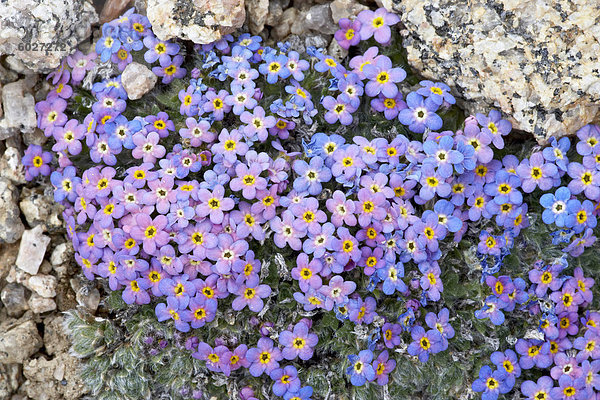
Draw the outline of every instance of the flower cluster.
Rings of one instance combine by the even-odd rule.
[[[49,76],[55,87],[36,107],[39,128],[52,139],[58,165],[50,175],[57,201],[65,205],[64,217],[79,265],[89,280],[100,277],[129,304],[152,304],[158,321],[171,321],[180,333],[213,328],[229,318],[254,318],[260,328],[248,343],[196,341],[192,354],[208,371],[229,376],[245,370],[253,377],[269,376],[272,394],[288,399],[310,399],[314,389],[301,381],[303,362],[318,357],[320,339],[312,329],[329,315],[360,333],[362,347],[348,354],[347,376],[352,385],[386,385],[397,364],[396,351],[408,339],[407,354],[422,362],[447,349],[455,333],[450,323],[452,311],[438,305],[444,292],[443,250],[448,243],[460,243],[470,228],[480,228],[477,249],[483,280],[492,292],[475,316],[499,326],[516,307],[537,316],[545,303],[554,305],[543,313],[540,329],[546,341],[519,340],[515,350],[491,355],[497,371],[485,366],[472,387],[490,399],[511,389],[523,368],[561,366],[553,375],[565,396],[549,397],[581,399],[598,389],[598,358],[596,312],[581,319],[577,312],[590,303],[592,282],[577,268],[571,278],[559,277],[565,265],[540,266],[529,272],[530,287],[523,278],[499,273],[522,229],[529,225],[530,208],[541,210],[544,223],[561,228],[555,242],[565,242],[564,253],[575,258],[593,243],[600,187],[600,129],[591,125],[579,130],[575,156],[566,137],[520,160],[512,154],[496,160],[494,150],[502,150],[512,125],[496,111],[468,117],[459,131],[445,129],[444,114],[456,103],[447,84],[425,81],[404,97],[399,85],[408,75],[384,50],[392,43],[397,16],[382,9],[362,11],[355,20],[342,19],[336,37],[342,47],[369,46],[345,65],[312,47],[303,56],[282,42],[275,48],[263,46],[261,37],[242,34],[236,39],[229,35],[210,45],[196,46],[192,55],[175,42],[156,39],[146,18],[131,11],[104,26],[94,53],[72,55],[60,69]],[[113,61],[121,72],[134,59],[151,65],[167,95],[155,95],[156,104],[129,102],[119,75],[80,87],[95,62]],[[23,159],[28,179],[50,174],[51,153],[32,145]],[[269,310],[292,300],[297,304],[293,322],[283,327],[265,318]],[[359,127],[365,114],[396,133],[390,136],[346,129]],[[283,285],[265,283],[274,263],[281,278],[294,281],[289,294]],[[523,382],[523,394],[533,396],[553,382]],[[564,352],[572,346],[580,351],[571,357]],[[255,398],[248,387],[242,398]],[[572,345],[567,336],[581,334]],[[577,392],[567,396],[567,386]]]

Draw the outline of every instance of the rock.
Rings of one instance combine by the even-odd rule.
[[[68,352],[71,344],[69,340],[69,336],[64,328],[64,315],[56,315],[48,317],[44,321],[44,334],[43,338],[44,342],[44,348],[49,355],[54,355],[63,352]]]
[[[595,0],[572,1],[566,0],[527,1],[499,0],[493,2],[478,0],[466,2],[458,0],[383,0],[384,7],[398,12],[405,27],[403,44],[406,48],[410,65],[426,78],[447,83],[455,94],[465,100],[463,105],[469,113],[487,112],[492,108],[500,108],[513,124],[514,128],[534,134],[540,143],[546,142],[549,137],[571,134],[600,116],[600,70],[597,55],[600,51],[600,7]]]
[[[40,275],[38,274],[29,278],[27,285],[28,288],[42,297],[48,298],[52,298],[56,296],[57,278],[51,275]]]
[[[298,35],[292,34],[287,37],[286,40],[290,45],[290,49],[294,50],[301,54],[305,52],[306,50],[303,38],[302,38]]]
[[[89,310],[92,314],[96,311],[99,305],[100,301],[100,294],[97,288],[94,287],[92,282],[78,278],[72,278],[70,282],[71,287],[75,293],[75,297],[78,304],[84,307]]]
[[[42,357],[36,359],[30,360],[23,365],[23,374],[27,380],[21,387],[21,391],[25,392],[29,398],[39,400],[74,400],[82,398],[87,391],[79,375],[81,367],[81,362],[76,358],[64,352],[56,356],[54,359],[48,360]]]
[[[39,145],[41,146],[47,142],[49,138],[45,136],[43,131],[41,129],[37,128],[32,132],[30,133],[24,132],[22,136],[23,142],[25,146],[29,146],[30,144],[34,144]]]
[[[331,42],[327,50],[327,54],[330,55],[339,62],[340,62],[347,56],[348,52],[349,51],[345,49],[340,46],[337,40],[331,40]]]
[[[74,253],[73,247],[71,242],[65,242],[57,245],[53,250],[50,258],[50,262],[52,266],[57,266],[67,262],[70,260]]]
[[[0,364],[5,363],[16,363],[21,364],[41,348],[43,343],[38,331],[35,323],[29,319],[5,331],[0,330]]]
[[[291,7],[284,11],[281,17],[273,27],[271,31],[272,35],[274,36],[275,40],[283,40],[291,33],[291,29],[293,25],[297,18],[298,12],[295,8]]]
[[[38,271],[43,259],[47,247],[50,242],[50,237],[44,235],[41,225],[39,225],[32,229],[25,231],[23,234],[16,262],[17,267],[26,272],[32,275],[36,275]]]
[[[41,296],[36,293],[33,293],[30,298],[28,302],[29,307],[33,313],[37,314],[41,314],[47,312],[55,310],[57,307],[56,303],[52,298],[46,298]]]
[[[298,9],[297,17],[295,21],[293,23],[290,30],[292,35],[303,35],[308,32],[309,29],[306,25],[306,19],[307,11],[299,10]]]
[[[53,192],[53,188],[49,185],[32,187],[31,189],[27,187],[22,190],[21,195],[20,208],[29,226],[34,227],[40,224],[44,230],[55,230],[59,229],[63,230],[63,223],[60,217],[64,207],[54,201]]]
[[[354,0],[334,0],[330,5],[332,18],[335,23],[338,23],[340,19],[345,18],[350,18],[357,15],[361,11],[369,8],[361,4]]]
[[[245,0],[247,17],[248,26],[250,31],[253,35],[258,35],[264,28],[267,18],[269,11],[269,0]]]
[[[55,299],[59,311],[66,311],[77,307],[78,304],[75,297],[75,294],[71,288],[68,281],[65,279],[60,279],[58,285],[57,290],[57,294]]]
[[[203,1],[181,0],[148,0],[146,10],[147,16],[152,26],[153,31],[157,37],[163,40],[174,38],[188,39],[196,43],[205,44],[218,40],[224,35],[231,33],[243,25],[245,17],[244,0],[219,0]]]
[[[6,309],[9,316],[18,318],[27,310],[29,309],[27,302],[26,296],[26,292],[25,288],[21,285],[17,283],[8,283],[2,290],[0,294],[0,298]]]
[[[13,264],[10,269],[8,274],[6,277],[6,281],[9,283],[17,283],[21,285],[26,285],[26,284],[28,280],[31,275],[28,273],[24,271],[19,268],[17,268],[15,264]]]
[[[270,26],[275,27],[279,25],[283,14],[285,9],[288,9],[289,1],[290,0],[270,0],[268,6],[268,14],[265,23]],[[294,8],[289,8],[290,9]]]
[[[90,35],[92,24],[99,20],[91,2],[78,0],[13,0],[0,3],[0,15],[2,15],[2,25],[0,29],[0,54],[9,54],[7,61],[10,65],[18,60],[23,66],[32,71],[47,72],[58,67],[62,59],[73,52],[78,43],[82,41]]]
[[[14,243],[20,238],[24,231],[24,226],[20,218],[20,211],[17,205],[18,195],[18,190],[10,181],[4,178],[0,178],[0,242]]]
[[[0,247],[0,279],[7,277],[12,269],[16,269],[15,264],[18,252],[19,247],[19,243],[12,243],[10,244],[2,244]]]
[[[308,46],[313,46],[318,49],[320,48],[324,49],[327,49],[329,44],[329,40],[328,40],[322,35],[307,35],[304,42],[306,48],[310,47]]]
[[[9,399],[12,393],[17,391],[20,385],[20,379],[21,375],[20,370],[20,365],[16,364],[0,364],[0,399]]]
[[[35,101],[24,84],[24,79],[16,82],[10,83],[4,86],[2,92],[2,102],[4,106],[4,116],[0,121],[0,139],[5,139],[10,137],[20,131],[27,132],[32,132],[37,126],[37,118],[35,110]],[[0,30],[0,38],[2,37]]]
[[[130,100],[136,100],[141,98],[145,94],[154,88],[157,81],[157,77],[149,68],[142,64],[135,62],[131,62],[124,70],[121,79],[123,86]]]
[[[100,23],[102,24],[106,22],[109,22],[119,17],[125,10],[131,2],[131,0],[107,0],[104,5],[100,14]]]
[[[334,34],[338,30],[338,26],[334,22],[332,18],[331,8],[330,8],[329,4],[322,4],[311,7],[306,15],[305,21],[307,28],[312,30],[321,34]]]
[[[0,177],[10,179],[15,184],[26,184],[25,175],[25,171],[23,166],[21,163],[21,152],[18,147],[10,145],[8,141],[15,138],[13,137],[6,141],[7,146],[4,152],[0,158]]]

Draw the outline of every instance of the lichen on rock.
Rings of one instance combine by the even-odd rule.
[[[492,1],[476,0],[468,2],[457,0],[383,0],[384,7],[398,13],[406,28],[403,32],[409,63],[426,78],[446,82],[464,101],[463,106],[472,113],[491,107],[500,107],[505,114],[510,116],[514,128],[534,134],[537,140],[543,143],[551,136],[562,136],[598,119],[600,108],[600,63],[597,56],[600,49],[600,4],[591,0],[584,1],[558,0],[528,1],[502,0]]]

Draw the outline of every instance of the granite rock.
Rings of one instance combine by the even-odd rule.
[[[21,364],[42,347],[43,342],[38,332],[36,324],[30,319],[23,321],[19,321],[15,324],[8,324],[8,327],[4,327],[0,331],[0,363],[17,363]],[[5,331],[3,330],[9,328]]]
[[[145,94],[154,88],[157,81],[157,76],[146,66],[136,62],[132,62],[124,69],[121,78],[122,84],[130,100],[136,100],[141,98]]]
[[[151,23],[155,35],[162,40],[174,38],[187,39],[200,44],[206,44],[218,40],[225,34],[231,33],[243,25],[245,17],[244,0],[148,0],[146,10],[147,16]]]
[[[36,275],[42,263],[47,247],[50,242],[50,237],[44,235],[41,225],[37,225],[35,228],[25,231],[22,236],[19,251],[16,262],[16,266],[22,270],[32,275]]]
[[[37,126],[37,118],[35,110],[35,102],[34,98],[29,92],[24,79],[5,85],[2,90],[2,103],[4,106],[4,115],[0,122],[0,139],[5,139],[10,137],[21,131],[31,133]],[[0,42],[1,42],[2,34],[0,29]]]
[[[308,11],[305,18],[305,23],[308,29],[321,34],[334,34],[339,28],[332,18],[332,12],[329,4],[319,4],[311,7]]]
[[[20,385],[20,379],[21,375],[20,370],[21,369],[19,364],[0,364],[0,399],[10,399],[12,394],[16,392]]]
[[[14,243],[20,238],[24,231],[24,226],[20,218],[20,211],[17,203],[19,195],[18,194],[18,190],[12,182],[4,178],[0,178],[0,242]]]
[[[42,72],[49,72],[59,66],[62,59],[73,52],[76,46],[91,34],[91,24],[98,22],[98,17],[90,1],[74,0],[10,0],[0,2],[0,13],[2,20],[0,27],[0,55],[8,54],[7,63],[13,68],[18,68],[18,72],[25,73],[33,71]]]
[[[19,147],[9,142],[16,138],[14,136],[6,141],[6,148],[4,152],[0,157],[0,177],[10,179],[15,184],[25,184],[26,182],[24,168],[21,162],[22,156],[22,152]]]
[[[600,51],[600,3],[594,0],[541,0],[537,1],[505,0],[488,1],[484,0],[382,0],[385,7],[398,13],[404,26],[403,35],[409,63],[426,78],[447,83],[455,94],[464,100],[462,106],[469,112],[487,112],[492,108],[499,108],[513,123],[514,128],[532,133],[540,143],[545,143],[550,136],[561,136],[575,133],[577,129],[598,119],[600,115],[600,61],[597,56]]]

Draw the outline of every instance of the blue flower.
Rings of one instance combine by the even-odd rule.
[[[500,394],[508,393],[512,387],[506,382],[506,373],[498,369],[492,372],[492,370],[488,365],[481,367],[479,374],[479,379],[473,382],[472,389],[476,392],[483,392],[481,399],[484,400],[496,400]]]
[[[558,227],[562,227],[566,226],[567,219],[569,215],[567,204],[571,197],[571,193],[569,189],[563,186],[557,189],[554,195],[550,193],[546,193],[540,197],[540,203],[545,209],[542,214],[542,220],[547,224],[555,223]]]
[[[371,364],[373,357],[372,351],[368,350],[361,350],[358,355],[349,355],[348,359],[352,365],[347,368],[346,372],[351,378],[351,382],[353,386],[363,386],[367,380],[372,381],[375,377],[375,372]]]

